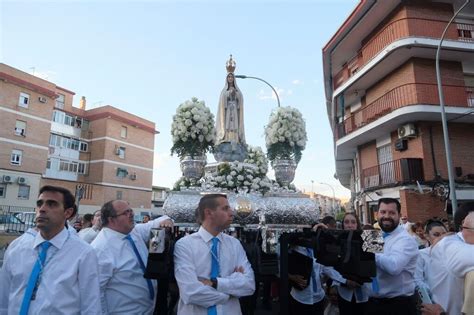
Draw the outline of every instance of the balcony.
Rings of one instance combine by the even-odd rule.
[[[442,33],[447,23],[446,21],[440,21],[428,19],[412,18],[402,18],[388,24],[378,32],[366,43],[362,47],[355,56],[351,58],[333,78],[333,89],[335,90],[343,84],[369,62],[374,57],[390,44],[401,39],[411,37],[420,37],[438,39]],[[456,23],[451,26],[446,35],[446,39],[451,40],[456,40],[464,42],[474,43],[474,24]]]
[[[391,90],[374,101],[355,111],[341,123],[336,126],[337,140],[372,122],[399,108],[407,106],[420,104],[427,105],[439,105],[438,91],[436,84],[412,83],[399,86]],[[460,86],[444,85],[443,89],[445,97],[445,105],[456,107],[470,107],[474,106],[474,87],[467,86]]]
[[[417,181],[424,181],[422,159],[414,158],[406,158],[385,163],[369,168],[363,169],[361,173],[361,185],[363,189],[374,189],[386,186],[392,186],[409,183],[413,183]]]

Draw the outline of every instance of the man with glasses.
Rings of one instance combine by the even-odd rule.
[[[5,254],[4,264],[0,272],[0,314],[101,314],[101,309],[99,294],[99,288],[97,258],[92,248],[81,240],[65,227],[65,221],[72,214],[75,199],[69,190],[61,187],[51,186],[44,186],[40,189],[36,209],[36,228],[34,232],[24,234],[12,242]]]
[[[154,309],[157,284],[155,280],[143,278],[146,266],[148,254],[147,246],[151,229],[161,227],[173,227],[173,221],[166,215],[143,224],[134,224],[134,213],[127,201],[119,200],[113,200],[104,204],[101,209],[102,230],[91,244],[96,251],[99,263],[100,296],[103,312],[109,314],[152,314]]]
[[[464,300],[464,292],[465,278],[470,272],[474,271],[474,211],[466,211],[467,215],[460,221],[461,231],[456,234],[444,237],[439,242],[432,246],[431,255],[431,271],[428,276],[428,281],[433,297],[434,302],[440,304],[447,314],[462,314],[463,302],[466,306],[472,302]],[[461,206],[460,211],[464,211]]]

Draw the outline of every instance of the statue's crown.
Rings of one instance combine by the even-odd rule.
[[[228,73],[234,73],[234,71],[236,67],[236,62],[232,59],[232,55],[230,55],[230,59],[226,62],[226,68]]]

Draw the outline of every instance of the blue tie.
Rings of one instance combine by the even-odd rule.
[[[145,268],[146,269],[143,261],[133,240],[130,235],[130,234],[125,237],[130,243],[137,258],[139,262],[139,264],[143,272],[145,272]],[[147,278],[146,280],[149,291],[149,298],[153,300],[155,295],[153,285],[150,279]]]
[[[374,293],[378,294],[380,289],[379,286],[378,281],[376,277],[375,277],[373,278],[372,279],[372,289]],[[383,239],[384,238],[385,238],[391,234],[387,232],[382,232]]]
[[[24,315],[28,314],[30,304],[33,294],[35,288],[40,274],[45,262],[46,258],[47,251],[51,244],[49,241],[44,241],[46,242],[41,243],[38,257],[31,273],[25,292],[20,311],[20,315]]]
[[[312,271],[311,275],[312,281],[312,287],[313,293],[319,292],[318,291],[318,284],[316,280],[316,275],[314,271],[314,267],[312,267]],[[314,263],[314,253],[312,249],[308,248],[306,248],[307,253],[308,255],[312,260]]]
[[[218,251],[218,245],[219,239],[215,237],[213,239],[212,237],[211,258],[211,271],[210,278],[217,278],[219,274],[219,270]],[[215,305],[214,305],[208,308],[208,315],[217,315],[217,310]]]

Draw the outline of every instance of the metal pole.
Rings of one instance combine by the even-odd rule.
[[[448,172],[448,176],[451,198],[452,207],[452,211],[453,217],[457,209],[457,201],[456,192],[455,181],[452,170],[452,162],[451,149],[450,145],[448,128],[445,110],[444,98],[444,94],[442,88],[440,68],[439,63],[441,47],[445,36],[449,27],[460,12],[471,0],[466,0],[466,2],[456,11],[451,19],[446,26],[443,32],[438,45],[436,55],[436,74],[438,90],[442,123],[445,148],[446,159]]]
[[[265,83],[272,89],[276,96],[278,104],[278,107],[280,107],[280,101],[278,93],[276,91],[271,84],[270,84],[266,81],[260,78],[256,77],[249,76],[243,75],[235,75],[235,78],[245,79],[248,78],[255,79],[261,81]]]

